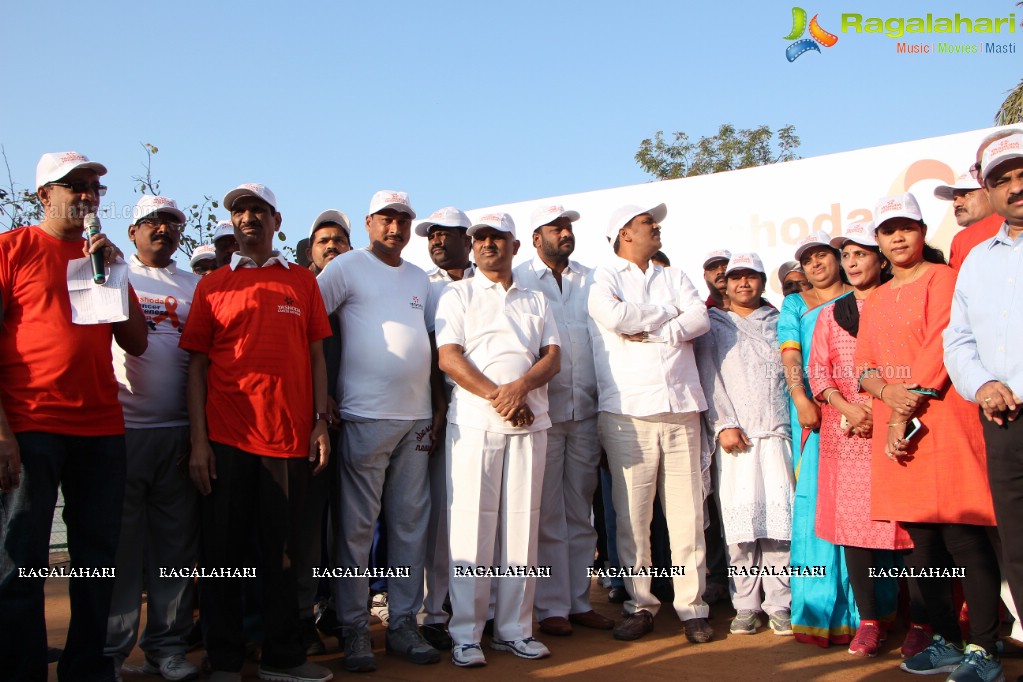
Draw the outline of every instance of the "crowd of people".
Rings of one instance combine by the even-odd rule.
[[[536,633],[562,638],[578,627],[610,631],[615,640],[635,640],[651,632],[660,606],[670,604],[691,644],[710,642],[709,604],[731,597],[730,637],[760,630],[872,658],[895,620],[901,589],[909,592],[902,670],[960,681],[1001,681],[1000,602],[1013,614],[1023,594],[1023,366],[1011,340],[1023,334],[1023,130],[1004,129],[982,140],[970,170],[934,194],[952,203],[960,227],[948,260],[926,242],[928,228],[913,194],[881,197],[870,221],[807,235],[777,272],[785,299],[779,310],[764,297],[769,273],[758,253],[713,250],[702,265],[708,297],[659,250],[666,204],[621,206],[607,218],[607,260],[593,269],[573,260],[579,212],[554,204],[535,209],[525,230],[504,212],[471,218],[451,205],[419,220],[405,191],[374,193],[364,222],[370,246],[352,250],[349,216],[333,208],[317,215],[295,264],[272,248],[282,219],[274,193],[263,184],[239,184],[221,202],[230,215],[184,269],[175,262],[186,217],[170,197],[142,196],[127,233],[136,253],[126,258],[108,234],[83,235],[84,216],[98,211],[106,167],[76,152],[44,153],[35,174],[43,221],[0,235],[0,629],[0,680],[46,680],[48,662],[43,587],[54,502],[62,489],[71,562],[69,630],[56,669],[61,681],[116,680],[137,642],[144,653],[143,671],[172,680],[196,679],[202,671],[184,655],[200,643],[211,681],[239,680],[246,658],[257,660],[262,680],[331,680],[332,671],[310,660],[336,638],[348,672],[376,670],[370,622],[386,624],[386,651],[416,664],[487,665],[484,647],[531,660],[551,655]],[[92,325],[73,322],[67,264],[91,254],[128,276],[121,319]],[[595,576],[624,611],[617,621],[594,611],[589,597]],[[402,255],[424,243],[435,267],[427,273]],[[515,267],[524,232],[535,251]]]

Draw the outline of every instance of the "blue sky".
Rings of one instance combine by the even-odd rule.
[[[786,62],[792,3],[588,2],[397,2],[385,3],[175,2],[20,2],[7,5],[0,61],[7,86],[0,114],[0,134],[16,183],[31,186],[40,153],[74,149],[108,165],[106,206],[121,214],[138,200],[129,177],[142,171],[144,141],[160,147],[152,166],[164,194],[188,204],[245,182],[264,182],[277,194],[289,243],[296,243],[320,209],[339,208],[353,217],[355,245],[367,243],[362,223],[372,192],[382,188],[407,190],[421,217],[444,204],[471,208],[638,183],[648,180],[632,159],[641,141],[658,130],[686,130],[694,140],[728,121],[742,127],[796,125],[804,157],[988,127],[1005,92],[1020,80],[1023,8],[1008,0],[902,3],[861,0],[819,0],[800,4],[840,39],[836,46]],[[957,11],[969,17],[1016,15],[1014,34],[905,37],[912,42],[997,43],[1017,46],[1015,55],[899,55],[891,37],[839,32],[843,12],[874,16],[951,16]],[[126,218],[111,218],[104,226],[125,247]]]

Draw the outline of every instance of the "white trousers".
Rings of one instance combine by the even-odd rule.
[[[599,437],[607,456],[612,479],[612,495],[617,521],[617,538],[620,563],[623,568],[648,569],[651,565],[650,527],[655,496],[659,494],[668,529],[672,566],[684,570],[684,575],[673,575],[674,607],[680,619],[707,618],[710,609],[702,598],[706,580],[706,569],[700,439],[700,415],[696,412],[657,415],[647,418],[637,418],[605,412],[598,415]],[[625,585],[632,598],[623,605],[628,614],[644,609],[655,616],[661,603],[650,591],[650,576],[626,577]]]
[[[730,589],[733,608],[737,610],[760,610],[770,615],[782,610],[787,610],[791,608],[790,580],[788,576],[756,575],[760,569],[764,569],[780,571],[789,565],[790,549],[790,541],[763,538],[753,541],[727,545],[729,564],[734,570],[735,575],[730,577]]]
[[[537,556],[540,566],[551,566],[551,578],[538,578],[535,596],[535,612],[537,620],[553,617],[566,617],[571,613],[583,613],[591,610],[589,595],[591,579],[586,570],[593,565],[597,534],[591,522],[590,517],[597,481],[600,447],[596,426],[597,418],[556,423],[547,431],[546,459],[540,513]]]
[[[532,611],[536,577],[480,577],[458,574],[458,570],[537,566],[537,534],[547,438],[546,431],[520,435],[501,434],[448,423],[446,449],[448,489],[448,515],[451,574],[449,589],[452,612],[448,630],[455,645],[479,643],[490,603],[491,583],[495,582],[494,637],[500,640],[516,640],[532,637]]]

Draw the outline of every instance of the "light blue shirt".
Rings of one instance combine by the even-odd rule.
[[[1023,335],[1023,234],[1010,241],[1007,224],[1003,224],[996,236],[974,248],[963,263],[956,285],[949,324],[944,333],[944,357],[946,366],[957,391],[965,398],[973,402],[979,387],[995,379],[1005,384],[1018,396],[1023,396],[1023,354],[1019,345]]]

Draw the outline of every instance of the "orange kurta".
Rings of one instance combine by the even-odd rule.
[[[942,333],[948,324],[957,273],[945,265],[932,265],[919,279],[893,291],[889,282],[875,290],[862,311],[856,356],[857,369],[876,368],[888,383],[913,383],[940,391],[939,397],[926,400],[915,415],[925,427],[909,444],[909,457],[896,464],[885,455],[888,424],[893,421],[891,410],[882,400],[873,399],[873,434],[871,515],[873,519],[910,522],[995,525],[981,426],[976,408],[956,393],[943,362]]]

